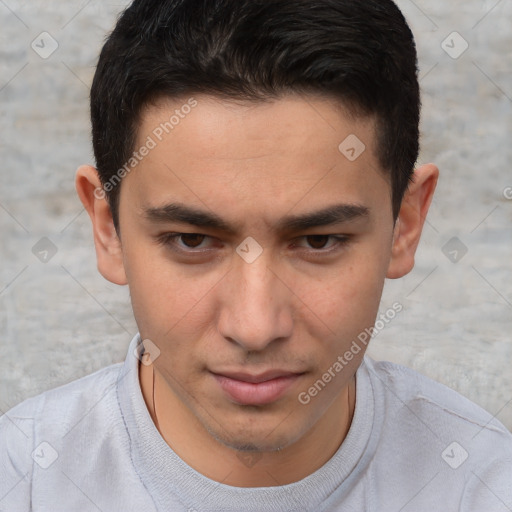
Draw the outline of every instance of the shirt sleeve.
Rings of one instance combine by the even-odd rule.
[[[486,510],[497,512],[510,512],[512,509],[512,458],[511,449],[505,451],[504,456],[497,459],[485,467],[473,470],[471,477],[468,482],[466,488],[461,504],[460,512],[478,512]]]
[[[17,407],[0,416],[0,512],[31,512],[31,488],[33,464],[32,454],[33,450],[33,419],[23,414],[18,414]]]

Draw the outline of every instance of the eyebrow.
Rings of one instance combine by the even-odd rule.
[[[235,235],[239,229],[240,225],[232,225],[217,214],[179,203],[170,203],[160,207],[143,207],[142,211],[145,218],[150,221],[160,223],[181,222],[203,228],[214,229]],[[298,215],[289,215],[279,220],[275,229],[282,232],[307,230],[312,228],[337,224],[368,217],[370,212],[368,207],[358,204],[335,204],[319,210]]]

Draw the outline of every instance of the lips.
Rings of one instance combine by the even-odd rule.
[[[265,405],[276,401],[283,396],[286,392],[304,373],[294,373],[281,370],[272,370],[259,374],[252,374],[241,372],[211,373],[220,387],[227,397],[236,403],[243,405]]]
[[[252,383],[260,383],[282,377],[288,377],[298,375],[297,373],[280,370],[270,370],[263,373],[256,375],[251,374],[242,372],[220,372],[216,374],[232,379],[245,382]]]

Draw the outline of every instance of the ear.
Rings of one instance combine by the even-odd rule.
[[[438,179],[439,171],[434,164],[425,164],[414,171],[413,178],[404,196],[395,226],[393,237],[391,257],[386,277],[393,279],[401,277],[409,273],[414,266],[414,257],[420,238],[426,216],[431,203]]]
[[[109,204],[106,199],[106,195],[103,189],[96,169],[88,164],[79,167],[76,173],[75,184],[78,195],[89,215],[92,222],[98,269],[102,276],[112,283],[122,285],[128,284],[124,268],[121,242],[116,232]]]

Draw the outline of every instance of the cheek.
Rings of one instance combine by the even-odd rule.
[[[304,302],[319,319],[334,333],[345,332],[349,333],[354,328],[363,328],[368,326],[368,322],[372,323],[377,311],[384,282],[384,268],[373,261],[365,265],[349,265],[345,267],[339,267],[334,271],[323,277],[321,281],[316,281],[304,286],[300,296],[305,297]]]
[[[312,400],[313,406],[320,410],[324,410],[348,382],[357,369],[366,351],[367,343],[362,342],[360,336],[364,335],[364,341],[368,342],[370,338],[365,330],[373,326],[378,309],[384,280],[381,267],[374,262],[363,269],[359,264],[345,268],[332,275],[328,285],[324,286],[320,285],[316,286],[314,291],[310,288],[309,305],[314,314],[308,312],[309,335],[316,341],[314,346],[317,365],[317,372],[303,391],[309,396],[318,395]],[[319,379],[326,384],[325,391],[319,392],[317,383]]]
[[[171,263],[155,255],[161,250],[157,247],[147,248],[129,246],[124,248],[125,268],[129,284],[132,307],[141,335],[148,337],[152,336],[156,337],[172,327],[186,312],[191,307],[190,302],[194,301],[196,295],[183,277],[175,271],[173,273]]]
[[[141,336],[157,341],[163,351],[171,339],[176,352],[187,339],[189,350],[191,345],[190,340],[200,338],[203,330],[207,328],[211,319],[207,315],[213,310],[211,303],[214,288],[219,278],[216,273],[192,272],[185,272],[163,255],[160,248],[152,248],[151,250],[129,251],[125,253],[126,261],[125,266],[129,282],[131,301],[134,314]]]

